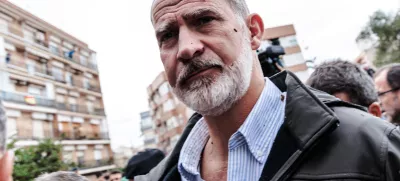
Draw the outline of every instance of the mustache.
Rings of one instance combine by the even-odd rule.
[[[224,64],[220,61],[214,59],[210,60],[207,60],[199,58],[195,58],[187,63],[185,65],[179,74],[177,81],[178,85],[183,85],[186,81],[188,79],[193,75],[202,70],[205,70],[214,67],[221,68],[222,70],[223,65]]]

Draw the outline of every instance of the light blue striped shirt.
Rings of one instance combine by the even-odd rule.
[[[238,131],[233,134],[229,140],[228,170],[227,177],[227,181],[246,180],[259,180],[266,161],[280,127],[283,123],[285,114],[286,94],[282,92],[266,77],[266,83],[260,97],[250,113]],[[200,160],[202,152],[209,138],[209,134],[205,120],[202,117],[194,127],[189,135],[182,148],[178,164],[178,169],[183,181],[202,181],[200,173]]]

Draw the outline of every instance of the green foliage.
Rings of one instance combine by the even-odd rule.
[[[61,159],[61,145],[56,145],[52,140],[48,139],[41,142],[36,146],[34,146],[18,149],[15,152],[15,161],[14,166],[13,177],[14,181],[30,181],[44,173],[49,173],[62,170],[68,170],[69,165],[65,164]]]
[[[387,14],[381,11],[378,11],[373,14],[364,30],[358,36],[357,40],[372,40],[376,37],[377,38],[376,51],[376,58],[375,56],[374,64],[379,67],[391,63],[400,63],[400,9],[397,13],[393,14]]]

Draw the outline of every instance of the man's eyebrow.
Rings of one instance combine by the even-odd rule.
[[[156,36],[158,36],[166,31],[167,31],[172,28],[173,28],[174,24],[175,24],[175,20],[168,20],[170,21],[165,21],[161,23],[158,26],[157,24],[156,32]]]
[[[198,10],[191,11],[184,14],[182,16],[183,19],[186,20],[194,19],[205,15],[213,15],[218,17],[218,18],[222,17],[220,13],[218,11],[211,9],[196,9]]]

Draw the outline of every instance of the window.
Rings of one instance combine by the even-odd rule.
[[[83,85],[85,89],[89,89],[90,85],[90,81],[86,78],[83,78]]]
[[[26,63],[28,72],[29,74],[34,75],[35,73],[35,64],[32,60],[28,60]]]
[[[300,64],[305,63],[305,61],[302,54],[300,53],[296,53],[294,54],[284,55],[283,58],[284,62],[286,66],[291,66]]]
[[[94,157],[98,165],[100,165],[100,163],[102,159],[102,155],[101,150],[95,150],[94,153]]]
[[[52,74],[57,81],[64,81],[63,73],[62,69],[56,67],[52,67]]]
[[[44,137],[43,125],[41,120],[33,120],[33,137],[36,139],[43,139]]]
[[[87,65],[87,57],[83,56],[84,55],[80,55],[80,58],[81,64],[86,65]]]
[[[161,97],[162,96],[166,95],[169,91],[169,86],[167,82],[164,82],[159,88],[159,92]]]
[[[51,41],[50,40],[49,47],[50,51],[54,54],[58,55],[59,53],[58,44]]]
[[[36,32],[35,33],[35,37],[38,42],[41,43],[45,41],[45,36],[44,32],[38,31]]]
[[[37,95],[41,96],[42,94],[42,89],[36,86],[30,85],[28,88],[28,93],[33,95]]]
[[[94,106],[93,102],[88,101],[86,102],[87,104],[87,109],[89,113],[93,113],[94,111]]]
[[[35,41],[35,35],[34,35],[35,33],[33,31],[26,29],[23,30],[24,38],[25,40],[29,42],[34,43]]]
[[[295,35],[291,35],[293,36],[288,36],[279,38],[279,40],[281,44],[281,46],[286,48],[289,47],[293,47],[298,45],[298,43]]]
[[[78,151],[77,154],[78,164],[80,165],[84,165],[84,152],[82,151]]]
[[[60,95],[57,95],[56,98],[57,103],[58,102],[63,102],[61,103],[65,102],[65,100],[64,96]]]
[[[7,129],[7,136],[9,136],[13,135],[17,133],[17,127],[16,120],[14,119],[7,119],[6,125]]]
[[[172,110],[176,107],[175,106],[173,102],[173,100],[169,100],[167,101],[163,104],[163,108],[164,112],[167,112]]]
[[[73,161],[73,152],[69,151],[63,151],[63,156],[62,154],[63,158],[63,161],[66,163],[72,163]]]
[[[8,24],[6,20],[0,19],[0,32],[7,33],[8,33]]]
[[[177,127],[178,125],[179,127],[178,119],[176,117],[172,117],[166,121],[167,129],[168,130],[170,130]]]
[[[72,85],[72,74],[70,72],[66,72],[65,76],[65,80],[68,85]]]
[[[77,102],[75,98],[70,97],[68,100],[70,107],[71,111],[75,112],[79,111],[78,110]]]

